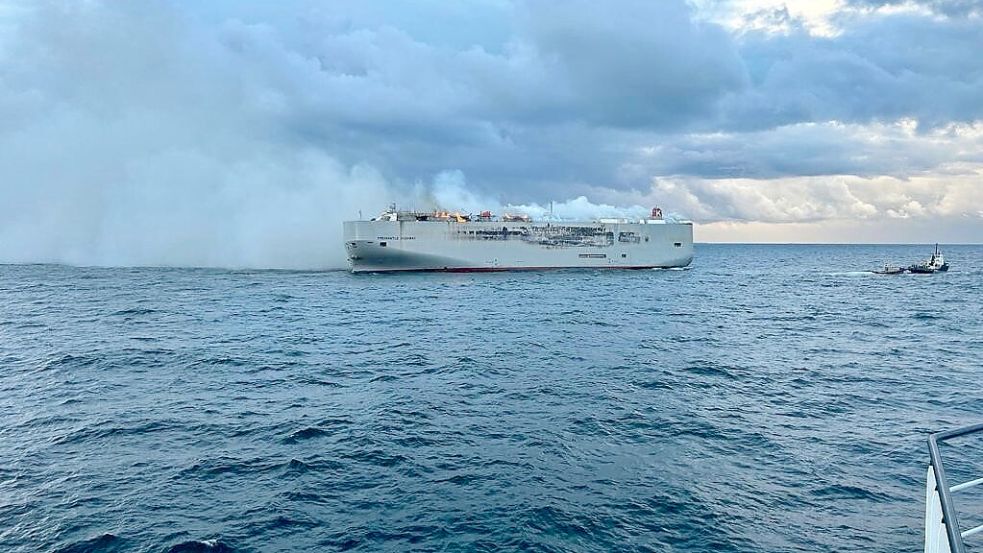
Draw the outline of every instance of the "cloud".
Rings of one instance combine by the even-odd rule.
[[[750,33],[743,37],[741,49],[752,83],[747,89],[730,97],[725,109],[725,125],[736,130],[753,128],[767,129],[800,122],[835,121],[854,123],[915,119],[926,129],[958,121],[969,123],[983,119],[983,100],[977,92],[983,84],[983,59],[975,53],[983,42],[983,25],[972,19],[935,18],[914,13],[876,13],[843,13],[838,21],[840,32],[834,37],[815,37],[801,32],[788,34]]]
[[[979,0],[847,0],[847,6],[870,10],[875,10],[888,7],[895,8],[920,8],[928,10],[933,13],[953,17],[959,17],[978,16],[983,14],[983,3]]]
[[[951,219],[976,220],[978,225],[983,225],[983,187],[979,186],[983,171],[983,163],[972,173],[943,179],[932,177],[920,177],[904,180],[888,177],[865,178],[849,176],[827,177],[793,177],[767,180],[733,179],[655,178],[649,191],[629,196],[636,202],[642,204],[667,203],[685,211],[701,222],[816,223],[829,220],[872,221],[892,219],[928,219],[936,221]]]
[[[695,239],[700,242],[745,243],[848,243],[930,244],[934,242],[945,244],[978,243],[973,239],[983,233],[983,222],[979,219],[966,218],[951,220],[942,225],[930,218],[916,219],[861,220],[838,219],[818,222],[790,223],[738,222],[717,222],[696,226],[694,230]],[[880,260],[872,260],[871,265],[875,264]]]
[[[630,1],[619,4],[617,8],[584,0],[566,3],[561,11],[549,4],[533,2],[527,5],[529,35],[525,37],[544,59],[546,68],[552,70],[554,86],[564,87],[573,100],[565,117],[605,125],[654,129],[686,127],[695,119],[709,115],[722,95],[745,86],[746,75],[732,38],[718,26],[698,22],[687,4],[677,1],[658,2]]]
[[[800,123],[763,131],[685,134],[668,137],[651,137],[651,141],[639,143],[634,157],[625,160],[621,171],[638,175],[685,175],[709,178],[749,178],[770,179],[793,176],[852,175],[865,177],[892,176],[900,179],[927,174],[960,174],[983,162],[983,124],[951,124],[943,128],[921,131],[914,120],[901,120],[888,124]]]
[[[703,222],[752,221],[787,224],[848,216],[863,221],[971,216],[983,210],[979,194],[983,65],[977,53],[983,34],[974,3],[921,2],[918,9],[877,8],[894,2],[855,2],[843,9],[759,11],[748,28],[717,24],[703,3],[626,1],[613,6],[577,0],[563,5],[501,0],[406,5],[387,1],[330,5],[304,0],[270,3],[158,1],[154,2],[0,2],[0,260],[88,263],[317,267],[341,265],[340,222],[360,210],[371,214],[389,203],[519,206],[541,214],[550,201],[573,216],[631,213],[655,204]],[[815,33],[820,18],[836,31]]]

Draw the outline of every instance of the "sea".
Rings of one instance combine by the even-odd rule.
[[[927,438],[934,431],[983,422],[983,246],[944,246],[951,269],[947,274],[884,276],[869,273],[886,262],[907,265],[929,257],[931,245],[697,245],[694,263],[685,270],[603,271],[589,270],[480,274],[352,275],[346,272],[0,265],[0,550],[7,553],[424,551],[915,552],[923,547]],[[953,473],[983,477],[983,448],[951,448]],[[982,501],[965,504],[966,527],[983,522]]]

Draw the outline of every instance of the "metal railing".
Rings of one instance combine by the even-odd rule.
[[[931,434],[928,439],[931,463],[928,469],[926,488],[925,553],[966,553],[966,548],[963,539],[983,531],[983,524],[965,531],[961,531],[952,495],[983,483],[983,477],[952,486],[948,483],[940,451],[939,444],[952,439],[983,431],[983,424],[977,424],[959,429]]]

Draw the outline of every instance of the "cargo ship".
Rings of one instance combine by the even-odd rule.
[[[620,269],[680,268],[689,265],[693,258],[693,226],[691,222],[665,221],[660,208],[653,208],[650,216],[642,219],[600,219],[586,222],[534,221],[528,215],[505,214],[497,216],[486,210],[477,215],[440,211],[401,211],[392,206],[374,219],[344,222],[344,241],[350,270],[355,273],[375,272],[425,271],[470,272],[583,268]]]

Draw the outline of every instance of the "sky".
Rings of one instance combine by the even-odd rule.
[[[0,262],[57,262],[90,265],[167,265],[322,268],[342,265],[341,221],[377,213],[390,203],[419,208],[518,210],[541,215],[551,201],[558,216],[570,218],[642,214],[653,206],[695,223],[698,242],[980,243],[983,230],[983,0],[631,0],[610,2],[525,0],[399,1],[97,0],[0,0]]]

